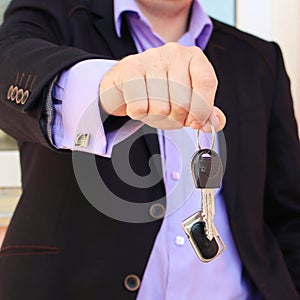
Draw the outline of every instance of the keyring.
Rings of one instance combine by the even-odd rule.
[[[210,123],[212,135],[212,141],[211,145],[210,150],[214,150],[213,149],[215,145],[216,136],[216,132],[214,127],[212,123]],[[200,141],[200,129],[198,129],[197,132],[197,142],[198,150],[201,150]]]

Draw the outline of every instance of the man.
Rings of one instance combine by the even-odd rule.
[[[19,140],[22,168],[23,194],[11,223],[0,254],[0,299],[189,299],[193,298],[224,299],[299,299],[300,282],[299,257],[300,242],[299,233],[300,191],[298,181],[300,167],[299,144],[289,88],[289,83],[278,46],[255,38],[207,17],[197,1],[101,1],[69,0],[61,1],[14,0],[8,9],[0,37],[0,65],[2,77],[0,83],[0,127]],[[210,122],[220,131],[225,125],[224,111],[228,122],[224,131],[227,149],[227,163],[222,188],[216,192],[216,224],[227,246],[227,250],[210,263],[204,264],[198,259],[184,236],[180,223],[199,208],[199,191],[191,187],[186,165],[196,148],[191,139],[196,138],[195,129],[210,130]],[[226,156],[225,145],[220,135],[217,147],[222,158]]]

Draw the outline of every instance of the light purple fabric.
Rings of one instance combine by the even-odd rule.
[[[54,104],[56,114],[53,126],[53,138],[56,148],[63,149],[79,150],[84,152],[93,153],[101,156],[110,157],[112,152],[113,146],[132,134],[143,125],[140,122],[132,120],[126,123],[118,132],[113,131],[106,136],[104,130],[99,113],[99,102],[98,97],[99,83],[106,72],[118,62],[111,60],[104,60],[94,59],[81,62],[72,67],[69,71],[63,72],[54,88],[53,95],[54,98],[61,101]],[[84,148],[79,148],[75,146],[75,139],[78,134],[90,134],[89,145]]]
[[[189,299],[228,300],[238,299],[240,300],[261,299],[252,295],[251,290],[243,276],[242,267],[228,223],[227,214],[222,196],[217,190],[215,223],[227,247],[226,251],[214,261],[206,264],[198,260],[181,227],[181,222],[199,209],[200,205],[200,193],[194,187],[189,168],[191,156],[196,148],[196,132],[188,127],[180,130],[158,131],[161,151],[165,185],[167,194],[167,213],[157,237],[149,260],[144,275],[137,299],[142,300],[185,300]],[[129,123],[128,128],[123,128],[116,141],[114,132],[109,136],[105,136],[97,108],[97,99],[99,84],[103,75],[117,62],[101,60],[89,60],[77,64],[68,71],[63,73],[54,91],[54,98],[62,100],[62,104],[55,104],[56,114],[55,124],[53,128],[55,144],[59,148],[66,148],[76,150],[74,143],[76,134],[87,132],[91,134],[91,141],[89,147],[79,150],[89,152],[104,156],[110,156],[113,146],[130,135],[142,125],[138,122]],[[151,31],[151,27],[147,19],[143,16],[134,0],[114,0],[116,33],[120,36],[121,14],[125,12],[134,41],[139,52],[143,51],[149,48],[161,46],[164,42],[161,37]],[[185,46],[192,46],[196,45],[204,49],[210,37],[212,30],[212,23],[201,7],[199,1],[194,1],[189,31],[182,36],[178,42]],[[210,146],[203,134],[201,138],[201,147]],[[83,118],[87,122],[80,122]]]
[[[165,41],[157,34],[152,31],[150,23],[145,16],[141,13],[137,3],[133,0],[127,1],[114,1],[114,15],[117,35],[120,36],[121,26],[121,16],[123,12],[125,12],[136,46],[139,52],[143,51],[149,48],[158,47],[164,45]],[[209,40],[213,28],[211,20],[202,8],[198,0],[193,2],[192,13],[190,20],[189,30],[178,40],[178,43],[187,46],[192,46],[196,45],[203,50],[206,46]]]

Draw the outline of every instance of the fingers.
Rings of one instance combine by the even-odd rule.
[[[213,105],[215,94],[217,87],[217,78],[214,71],[212,66],[199,48],[195,47],[191,47],[192,49],[191,58],[189,62],[189,71],[191,82],[192,95],[189,113],[188,117],[185,124],[186,126],[195,127],[195,123],[198,126],[196,127],[203,126],[203,124],[208,118],[211,112]]]
[[[178,54],[173,56],[172,64],[170,64],[168,72],[169,95],[170,99],[170,104],[171,108],[170,113],[168,117],[172,120],[176,121],[179,128],[184,126],[189,113],[191,100],[192,91],[190,87],[191,84],[188,67],[184,60],[182,60],[182,56],[179,49],[175,49],[175,53]]]
[[[196,47],[184,47],[174,43],[170,43],[161,47],[150,49],[142,53],[129,56],[122,60],[104,76],[100,89],[101,103],[106,111],[118,116],[127,115],[136,120],[140,120],[152,127],[163,129],[176,129],[185,126],[210,131],[207,120],[211,120],[217,131],[224,127],[226,119],[221,110],[213,106],[217,85],[217,78],[211,65],[201,50]],[[110,88],[111,90],[108,97],[101,92]]]
[[[146,72],[145,77],[147,92],[149,108],[148,113],[148,117],[152,117],[153,121],[161,119],[166,117],[169,115],[170,111],[169,93],[167,73],[168,71],[167,67],[166,62],[161,55],[160,51],[157,51],[157,49],[150,49],[145,52],[145,59],[147,63],[146,68]]]
[[[124,79],[123,89],[125,102],[127,106],[127,113],[132,119],[139,120],[153,127],[159,128],[159,122],[168,116],[170,112],[169,94],[166,65],[156,50],[151,49],[146,51],[139,56],[139,64],[140,68],[135,68],[129,72]],[[129,67],[132,68],[132,63]]]
[[[126,112],[128,116],[135,120],[140,120],[144,118],[148,113],[149,108],[148,101],[147,90],[145,81],[144,77],[140,77],[132,80],[125,81],[122,87],[123,92],[124,100],[126,104]]]
[[[103,110],[109,114],[119,116],[125,116],[126,114],[126,105],[124,99],[122,90],[115,84],[114,79],[114,68],[116,68],[116,66],[114,66],[111,70],[106,73],[107,74],[103,77],[99,90],[99,98],[100,104]]]

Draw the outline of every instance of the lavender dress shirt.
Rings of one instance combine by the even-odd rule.
[[[177,300],[196,299],[227,300],[245,300],[262,299],[254,293],[252,287],[243,273],[242,265],[232,236],[222,195],[218,189],[216,192],[215,200],[216,208],[215,223],[227,247],[226,251],[213,261],[209,263],[202,263],[196,256],[181,227],[181,222],[199,209],[200,205],[200,197],[199,190],[195,189],[190,172],[189,166],[191,157],[196,149],[196,132],[188,127],[180,130],[158,130],[158,134],[162,160],[164,179],[167,197],[167,212],[155,242],[142,280],[137,299],[142,300]],[[106,136],[99,116],[98,97],[99,83],[106,72],[118,62],[98,59],[80,62],[61,75],[53,91],[54,98],[60,100],[54,103],[56,115],[53,130],[53,139],[57,148],[77,150],[74,144],[76,134],[82,132],[90,132],[91,140],[88,146],[79,150],[103,156],[110,157],[114,145],[125,139],[143,125],[137,121],[129,122],[117,132],[113,132]],[[162,46],[165,42],[159,35],[152,31],[150,24],[142,13],[134,0],[114,0],[114,11],[116,32],[120,37],[121,14],[125,12],[137,50],[141,52],[149,48]],[[186,46],[197,46],[204,50],[212,31],[212,24],[210,19],[203,10],[199,2],[194,0],[188,31],[178,40],[179,44]],[[202,134],[201,143],[202,148],[210,146],[210,136]],[[88,117],[85,122],[80,122],[88,112]]]

